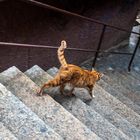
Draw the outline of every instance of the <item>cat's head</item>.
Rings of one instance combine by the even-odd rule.
[[[97,81],[99,81],[103,75],[103,74],[96,71],[97,70],[92,70],[91,73],[96,80]]]

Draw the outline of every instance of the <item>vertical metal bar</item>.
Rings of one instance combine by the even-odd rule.
[[[98,55],[101,47],[102,41],[104,36],[105,28],[106,30],[106,25],[103,25],[102,31],[100,37],[100,38],[97,49],[96,50],[95,56],[92,64],[92,68],[95,66]]]
[[[131,66],[133,62],[135,56],[140,43],[140,37],[139,35],[138,41],[134,50],[131,58],[128,66],[128,71],[131,71]]]

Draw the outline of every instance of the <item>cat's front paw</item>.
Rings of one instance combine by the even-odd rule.
[[[95,98],[95,95],[92,95],[92,98]]]
[[[37,95],[36,93],[37,96],[42,96],[43,93],[42,90],[37,91]]]

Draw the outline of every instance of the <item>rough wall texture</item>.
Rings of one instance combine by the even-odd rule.
[[[23,43],[39,44],[57,46],[60,44],[60,40],[64,39],[67,40],[68,46],[71,47],[81,48],[88,49],[96,49],[98,44],[100,35],[102,30],[102,25],[97,24],[86,21],[76,18],[64,15],[57,13],[28,4],[22,2],[20,1],[14,0],[12,1],[5,1],[0,3],[0,41],[16,42]],[[136,10],[138,7],[139,0],[131,1],[133,0],[116,0],[112,2],[111,0],[107,1],[103,0],[95,1],[88,1],[88,2],[84,0],[75,2],[74,0],[70,1],[57,0],[53,1],[49,0],[45,3],[49,3],[55,6],[81,14],[119,27],[131,30],[136,14]],[[52,66],[57,66],[59,65],[58,61],[56,57],[56,50],[46,49],[31,49],[29,53],[28,48],[24,48],[5,46],[0,46],[0,61],[1,71],[13,65],[15,65],[23,70],[25,70],[35,64],[37,64],[42,67],[46,69]],[[126,38],[130,34],[107,27],[102,44],[102,49],[106,49]],[[66,51],[66,57],[70,63],[78,64],[94,55],[94,53],[88,53],[82,52]],[[30,61],[27,59],[30,58]]]

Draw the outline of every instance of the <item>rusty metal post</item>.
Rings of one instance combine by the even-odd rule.
[[[102,31],[101,34],[99,41],[98,46],[96,50],[95,56],[92,64],[92,68],[95,66],[96,62],[97,59],[100,52],[100,50],[102,43],[104,35],[105,29],[106,29],[106,25],[103,25]]]
[[[135,57],[136,53],[140,43],[140,34],[138,40],[138,41],[134,50],[131,58],[128,66],[128,70],[130,73],[131,69],[131,66]]]

